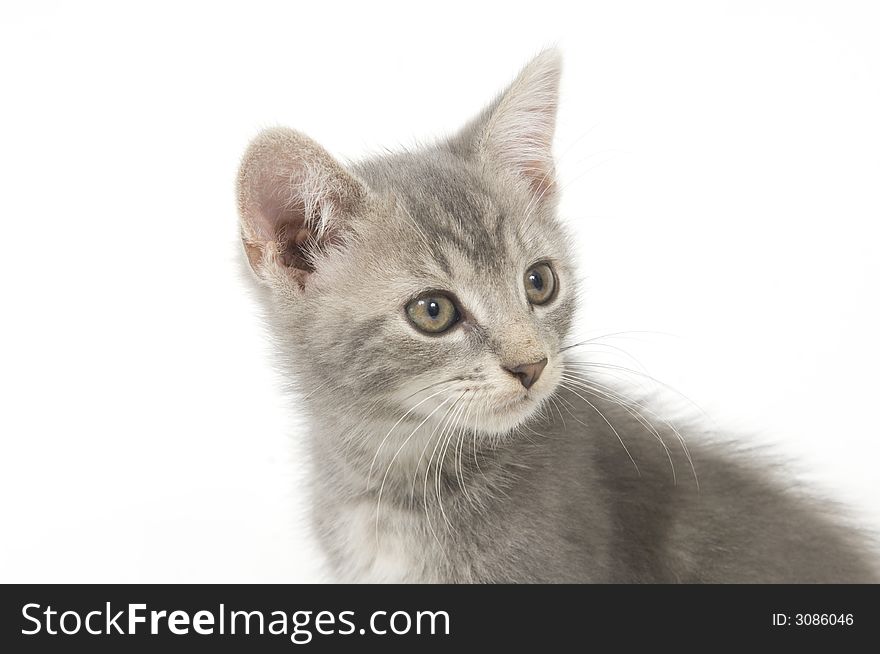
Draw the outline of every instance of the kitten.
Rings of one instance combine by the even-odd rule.
[[[707,444],[686,446],[670,423],[626,401],[574,358],[566,340],[578,296],[575,271],[566,231],[555,215],[558,194],[551,151],[557,106],[560,58],[547,50],[529,63],[504,93],[454,137],[416,151],[403,151],[345,167],[304,134],[281,128],[260,133],[245,154],[238,181],[241,234],[247,259],[261,285],[282,364],[302,392],[299,408],[309,418],[314,523],[337,579],[346,581],[433,582],[866,582],[878,579],[865,540],[829,517],[830,507],[783,490],[763,469]],[[697,470],[699,479],[673,479],[670,463],[677,470]]]

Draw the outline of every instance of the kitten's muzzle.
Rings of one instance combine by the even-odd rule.
[[[539,361],[532,363],[521,364],[511,367],[504,366],[504,369],[519,379],[523,386],[528,390],[539,379],[548,361],[546,357]]]

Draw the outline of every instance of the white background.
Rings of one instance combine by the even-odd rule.
[[[624,329],[655,332],[613,342],[636,354],[653,374],[691,396],[719,423],[767,444],[810,484],[850,504],[864,525],[880,527],[877,406],[880,323],[878,308],[880,189],[880,22],[875,2],[594,3],[538,2],[350,3],[175,3],[164,5],[5,3],[0,11],[0,205],[2,213],[0,380],[0,581],[300,581],[321,579],[318,556],[304,524],[301,426],[281,395],[256,307],[240,278],[233,189],[238,157],[259,128],[283,123],[305,131],[343,158],[449,133],[479,109],[544,45],[558,44],[566,57],[557,151],[564,190],[563,215],[576,229],[587,288],[579,331],[588,336]]]

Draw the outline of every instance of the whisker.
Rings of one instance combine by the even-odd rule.
[[[557,399],[551,394],[547,399],[550,404],[558,414],[563,427],[563,431],[567,429],[565,421],[564,416],[559,406]]]
[[[415,468],[411,483],[410,501],[412,505],[415,501],[415,483],[418,476],[418,472],[421,466],[421,462],[435,435],[444,423],[442,419],[431,433],[424,446],[420,454],[418,462]],[[427,465],[430,466],[430,459]],[[444,419],[446,416],[444,413]]]
[[[457,439],[456,448],[453,453],[457,457],[455,462],[457,473],[456,475],[459,481],[459,486],[464,496],[473,507],[474,503],[467,488],[465,481],[464,468],[462,458],[464,439],[463,423],[460,421],[463,414],[464,408],[463,406],[456,419],[457,421],[457,431],[456,429]]]
[[[663,423],[672,431],[679,443],[691,469],[697,489],[699,490],[699,481],[691,455],[685,439],[680,430],[671,422],[654,411],[649,407],[644,404],[625,396],[619,391],[597,380],[593,377],[588,377],[584,373],[569,369],[569,373],[577,376],[582,380],[594,385],[605,392],[612,394],[614,397],[608,399],[615,399],[626,403],[650,414],[656,419]]]
[[[446,455],[448,453],[449,445],[453,436],[453,431],[449,430],[446,438],[440,452],[440,456],[436,468],[435,480],[438,504],[441,513],[448,529],[455,531],[453,526],[446,513],[442,501],[442,488],[441,484]]]
[[[425,488],[423,494],[423,505],[428,526],[436,541],[443,547],[433,526],[428,508],[427,484],[425,484]],[[439,433],[437,440],[437,445],[439,445],[442,440],[444,435],[452,423],[450,419],[444,419],[442,428]],[[433,459],[433,451],[430,459],[429,460],[426,469],[426,483],[427,481],[427,477],[430,471],[431,459]],[[462,396],[457,399],[455,404],[467,393],[468,389],[466,389]]]
[[[563,347],[558,350],[559,353],[590,343],[594,343],[599,340],[614,337],[620,337],[635,334],[644,334],[659,335],[673,338],[677,338],[676,335],[666,332],[647,330],[623,330],[604,334],[580,341]]]
[[[591,368],[596,369],[607,369],[614,370],[631,374],[647,379],[656,384],[674,393],[686,401],[706,418],[715,424],[714,419],[696,402],[684,393],[649,374],[618,365],[598,362],[584,361],[565,362],[567,366],[577,366],[587,369]]]
[[[676,437],[691,469],[698,492],[700,488],[698,476],[686,441],[684,436],[674,423],[661,416],[649,407],[634,400],[627,398],[617,391],[607,386],[597,382],[598,387],[604,388],[625,400],[633,403],[650,414],[656,419],[664,423],[673,433]]]
[[[677,477],[673,460],[669,450],[658,430],[648,421],[641,415],[635,412],[620,399],[589,384],[576,377],[569,374],[563,373],[563,377],[568,381],[577,385],[583,390],[598,397],[603,397],[615,403],[626,411],[651,433],[652,433],[662,446],[670,463],[674,485],[677,484]]]
[[[407,437],[395,453],[390,462],[382,479],[377,497],[376,516],[376,533],[377,547],[379,543],[380,508],[382,495],[387,478],[397,457],[404,448],[410,439],[434,414],[452,398],[447,398],[429,413]]]
[[[642,362],[633,355],[622,348],[611,344],[593,341],[576,344],[580,347],[596,347],[609,349],[619,353],[629,359],[643,371],[647,373],[647,369]]]
[[[438,542],[440,542],[436,535],[430,517],[427,504],[428,492],[428,478],[430,474],[431,467],[431,463],[438,448],[443,441],[450,423],[447,420],[446,423],[438,434],[437,440],[431,454],[426,467],[423,489],[423,501],[427,523]],[[446,519],[445,513],[443,518]]]
[[[611,429],[612,431],[620,442],[627,455],[633,464],[639,476],[641,476],[640,470],[620,435],[616,429],[600,410],[591,402],[584,397],[568,384],[561,382],[559,386],[566,388],[581,399],[595,411]]]
[[[425,398],[412,407],[403,414],[392,427],[381,441],[371,462],[367,479],[368,488],[370,482],[375,464],[381,450],[385,443],[392,433],[402,421],[420,406],[432,398],[445,392],[449,392],[449,389],[441,389],[441,390]]]
[[[422,392],[433,387],[435,387],[441,384],[454,382],[455,381],[461,381],[465,378],[458,376],[432,383],[415,391],[401,400],[405,401]]]
[[[486,479],[485,475],[479,463],[477,453],[477,431],[478,421],[476,413],[474,416],[474,425],[471,430],[472,434],[472,444],[473,458],[476,470]],[[471,407],[469,405],[468,414],[465,418],[465,422],[469,416]]]

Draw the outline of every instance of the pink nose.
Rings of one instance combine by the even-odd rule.
[[[547,357],[533,363],[521,364],[514,367],[509,367],[505,366],[503,368],[519,379],[523,386],[528,390],[539,379],[541,374],[547,363]]]

